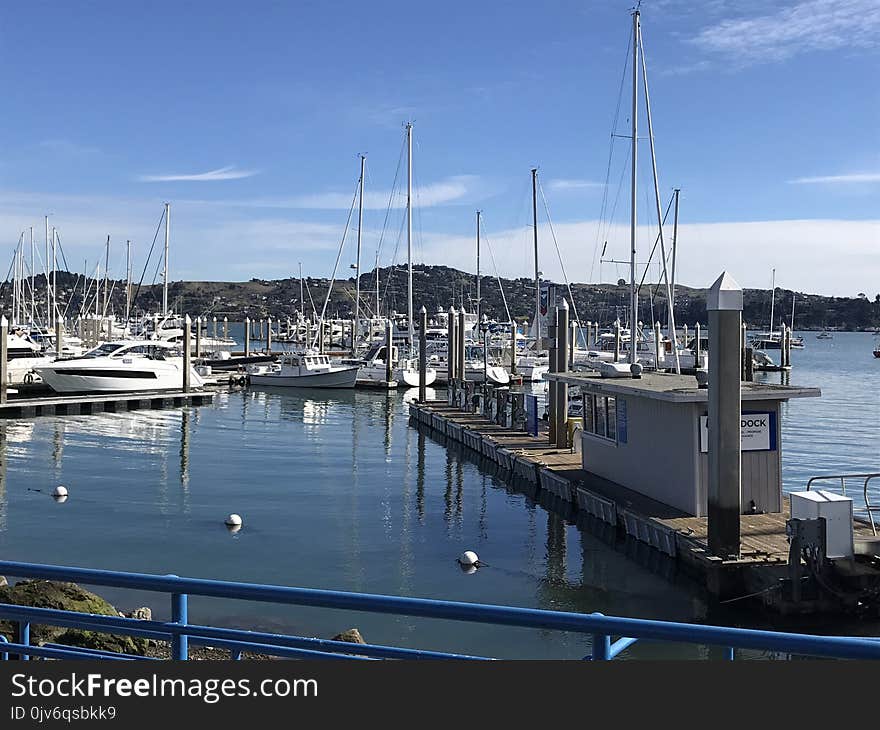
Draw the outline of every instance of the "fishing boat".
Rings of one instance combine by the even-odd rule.
[[[34,371],[58,394],[182,390],[184,359],[179,347],[160,341],[124,340],[104,343],[80,357],[55,361],[47,365],[35,367]],[[198,373],[190,368],[190,386],[197,388],[205,384]]]
[[[354,388],[360,367],[356,365],[340,366],[331,364],[329,356],[319,353],[315,350],[310,350],[304,353],[284,353],[278,362],[267,365],[254,365],[249,368],[249,381],[254,385],[307,388]]]
[[[823,331],[816,335],[816,339],[824,340],[828,340],[833,339],[833,335],[827,330],[823,330]]]

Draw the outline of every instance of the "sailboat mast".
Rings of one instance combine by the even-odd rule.
[[[630,285],[630,362],[634,364],[637,360],[638,324],[638,296],[636,286],[636,238],[637,216],[637,148],[638,86],[639,30],[639,10],[634,10],[633,15],[632,67],[631,148],[631,236]]]
[[[408,265],[408,286],[407,299],[408,337],[410,350],[412,349],[414,341],[413,298],[412,240],[412,122],[406,124],[408,157],[407,162],[407,243]]]
[[[48,214],[45,218],[45,245],[46,249],[45,268],[46,275],[45,279],[46,293],[46,327],[51,329],[51,291],[49,285],[50,253],[49,231]]]
[[[57,230],[53,225],[52,232],[52,326],[54,330],[58,312],[57,301]]]
[[[481,295],[480,268],[480,254],[481,214],[481,210],[476,211],[476,300],[477,304],[476,308],[477,322],[481,321],[482,306]]]
[[[127,239],[126,246],[126,267],[127,275],[126,292],[125,321],[127,325],[130,317],[131,278],[132,280],[131,257],[131,241]]]
[[[106,316],[107,314],[109,287],[109,260],[110,240],[110,236],[108,233],[106,244],[105,253],[104,284],[102,316]]]
[[[170,226],[170,203],[165,202],[165,229],[164,252],[163,277],[163,316],[168,315],[168,274],[169,252]]]
[[[361,154],[360,159],[359,197],[358,220],[357,251],[355,268],[356,272],[356,289],[354,326],[355,330],[352,334],[353,347],[356,339],[359,328],[360,290],[360,263],[362,239],[363,215],[364,179],[365,175],[365,155]]]
[[[680,189],[676,188],[674,191],[674,217],[673,228],[672,251],[671,282],[671,286],[673,301],[675,297],[676,267],[677,243],[677,235],[679,215],[679,203]]]
[[[793,291],[792,298],[792,312],[791,317],[790,328],[793,332],[794,328],[795,308],[796,295]]]
[[[302,262],[299,262],[299,272],[300,294],[301,311],[302,313],[304,319],[305,317],[305,309],[304,296],[303,281],[302,266]]]
[[[375,281],[375,303],[376,301],[375,316],[378,318],[380,314],[379,281],[379,253],[378,248],[376,252],[375,265],[375,274],[376,272]]]
[[[641,52],[641,60],[649,143],[651,157],[655,204],[657,217],[662,267],[666,287],[669,327],[676,373],[680,375],[680,361],[677,343],[674,309],[674,300],[672,287],[667,266],[663,228],[663,219],[661,206],[655,149],[646,64],[644,50],[641,46],[641,36],[639,27],[638,32],[638,40]],[[659,363],[655,363],[658,368]]]
[[[35,324],[36,319],[35,296],[35,256],[34,235],[33,226],[30,226],[30,239],[31,261],[31,311],[30,315],[31,325]]]
[[[539,354],[542,348],[541,330],[540,323],[540,301],[541,297],[540,286],[540,275],[538,253],[538,235],[537,212],[537,168],[531,168],[532,184],[533,233],[534,249],[535,281],[535,334],[536,340],[535,347],[535,351]]]

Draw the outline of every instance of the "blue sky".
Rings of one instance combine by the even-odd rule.
[[[407,120],[415,122],[416,259],[473,269],[474,210],[483,209],[485,234],[503,276],[531,275],[529,169],[537,165],[563,260],[573,281],[614,280],[626,272],[597,261],[597,245],[608,239],[607,257],[628,256],[627,139],[610,138],[630,32],[629,1],[541,3],[200,3],[29,2],[0,9],[0,74],[6,111],[0,120],[0,223],[9,259],[22,231],[33,224],[41,241],[44,213],[58,229],[72,268],[94,267],[108,233],[115,245],[112,261],[119,276],[125,239],[132,239],[139,272],[166,200],[172,202],[172,278],[235,279],[296,275],[299,260],[311,276],[330,275],[355,188],[359,153],[368,154],[363,267],[370,270],[382,236],[381,264],[405,260],[399,196],[383,236],[383,225]],[[787,0],[783,2],[644,0],[642,18],[663,206],[674,187],[682,188],[679,281],[705,286],[725,267],[745,286],[767,286],[774,266],[780,286],[843,295],[880,290],[880,93],[876,79],[880,57],[880,4],[875,0]],[[657,231],[646,138],[640,142],[640,222],[640,250],[649,250]],[[542,201],[540,207],[541,269],[550,277],[562,277]],[[629,88],[626,82],[616,132],[628,132]],[[603,196],[619,200],[613,216],[601,215]],[[355,260],[352,232],[342,264]]]

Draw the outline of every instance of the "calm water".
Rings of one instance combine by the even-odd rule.
[[[674,574],[673,565],[635,544],[618,544],[597,525],[573,525],[492,474],[491,466],[457,448],[450,449],[408,427],[404,393],[255,390],[219,394],[212,405],[196,409],[44,418],[0,425],[0,554],[7,559],[495,603],[679,620],[761,624],[760,618],[707,607],[697,587]],[[822,387],[823,398],[791,402],[784,414],[784,476],[787,489],[799,488],[813,474],[875,469],[880,432],[880,361],[871,357],[872,336],[842,333],[828,343],[807,332],[807,349],[795,352],[792,382]],[[212,601],[194,599],[189,617],[266,628],[285,628],[325,637],[356,624],[368,640],[504,656],[577,657],[589,653],[589,641],[579,636],[416,619],[345,615],[341,612]],[[123,608],[150,604],[160,616],[167,613],[156,595],[101,591]],[[649,645],[637,646],[629,656],[700,656],[711,649]],[[464,575],[454,560],[464,549],[474,549],[490,567]],[[244,516],[243,531],[229,535],[222,521],[232,511]],[[59,483],[69,487],[71,499],[58,505],[46,493]],[[879,634],[873,626],[835,627],[829,630]]]

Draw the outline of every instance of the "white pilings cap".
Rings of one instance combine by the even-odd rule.
[[[712,311],[742,311],[743,307],[743,293],[742,289],[729,273],[724,271],[714,283],[709,290],[707,297],[707,310]]]
[[[559,307],[561,309],[566,310],[570,307],[569,306],[566,299],[563,297],[560,302]]]

